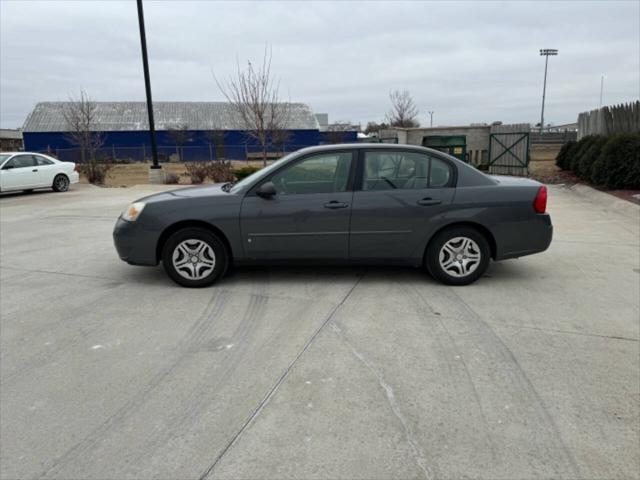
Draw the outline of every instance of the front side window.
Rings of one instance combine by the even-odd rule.
[[[274,174],[269,180],[273,183],[278,194],[305,194],[320,193],[343,192],[347,189],[352,156],[352,152],[335,152],[314,155],[306,158]]]
[[[451,171],[447,163],[439,159],[421,153],[413,152],[385,151],[372,151],[365,152],[364,165],[364,171],[362,189],[367,190],[419,189],[434,188],[441,188],[448,185],[451,177]]]
[[[3,168],[20,168],[31,167],[35,165],[33,156],[29,155],[20,155],[15,157],[14,157],[5,164]]]

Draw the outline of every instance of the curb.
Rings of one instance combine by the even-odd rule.
[[[563,187],[591,202],[595,203],[600,207],[608,210],[612,210],[636,222],[640,221],[640,206],[626,200],[621,199],[611,194],[597,190],[584,184],[574,184],[573,186],[566,185]]]

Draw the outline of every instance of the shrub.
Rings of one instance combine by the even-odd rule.
[[[262,168],[258,167],[246,166],[248,167],[243,167],[238,169],[234,172],[237,179],[237,180],[241,180],[261,169]]]
[[[578,141],[575,150],[571,156],[568,160],[567,165],[567,169],[575,173],[578,169],[578,164],[580,159],[586,152],[591,146],[595,140],[595,136],[590,135],[585,137]]]
[[[208,176],[209,169],[208,162],[185,162],[185,169],[187,173],[186,175],[190,178],[192,184],[199,184],[203,183]]]
[[[600,156],[592,163],[590,179],[593,183],[614,189],[640,189],[640,134],[618,134],[610,137],[603,147]]]
[[[179,184],[179,177],[180,176],[175,173],[171,172],[167,172],[164,178],[164,184]]]
[[[219,160],[214,162],[210,162],[208,166],[208,170],[207,177],[215,183],[235,181],[235,176],[232,170],[230,161]]]
[[[556,158],[556,164],[559,168],[563,170],[567,170],[570,160],[575,153],[576,149],[577,143],[576,141],[569,141],[563,145]]]
[[[192,184],[202,184],[207,178],[215,183],[227,182],[235,180],[230,161],[218,160],[220,161],[202,162],[185,162],[185,168],[187,172],[186,176],[190,177]]]
[[[91,184],[103,185],[108,175],[109,169],[110,171],[114,164],[102,162],[98,160],[90,160],[83,163],[78,163],[77,167],[80,174],[84,175]]]
[[[573,172],[579,177],[585,180],[591,180],[592,166],[596,159],[598,159],[605,144],[608,141],[609,137],[598,135],[590,137],[590,140],[581,151],[579,156],[573,161],[574,167]]]

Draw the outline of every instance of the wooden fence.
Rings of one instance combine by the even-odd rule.
[[[525,175],[528,173],[529,153],[529,144],[530,124],[514,124],[510,125],[492,125],[490,132],[489,157],[489,172],[493,174],[512,175]]]
[[[615,106],[608,106],[587,112],[580,113],[578,117],[578,140],[588,135],[606,135],[618,133],[635,133],[640,132],[640,100],[626,104],[622,104]]]

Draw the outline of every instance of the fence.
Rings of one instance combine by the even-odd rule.
[[[247,162],[251,161],[262,160],[262,153],[255,145],[244,145],[204,146],[158,146],[158,153],[159,161],[164,163],[171,162],[181,162],[226,160],[243,160]],[[123,163],[150,162],[152,158],[151,146],[146,145],[128,147],[111,146],[98,148],[93,153],[98,160],[111,163]],[[40,153],[47,153],[63,161],[81,162],[82,157],[81,148],[50,148]],[[267,158],[271,160],[279,158],[287,154],[310,145],[287,144],[276,148],[270,148],[267,153]]]
[[[529,156],[529,146],[530,124],[513,124],[511,125],[492,125],[490,130],[489,149],[489,172],[493,174],[514,175],[524,175],[528,172]]]
[[[622,104],[615,106],[608,106],[587,112],[580,113],[578,117],[578,140],[588,135],[608,135],[618,133],[635,133],[640,132],[640,100],[626,104]]]

